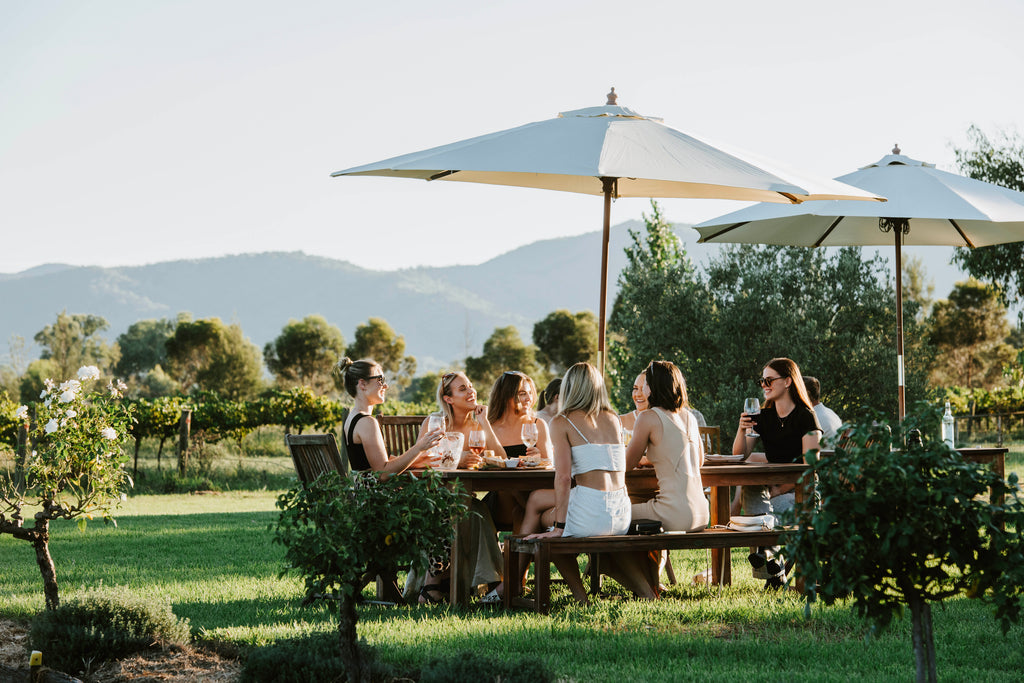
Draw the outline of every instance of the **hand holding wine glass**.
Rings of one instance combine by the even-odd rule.
[[[758,398],[746,398],[744,405],[744,413],[749,416],[750,416],[752,421],[754,416],[760,414],[761,410],[760,401]],[[746,433],[746,436],[754,438],[760,437],[759,435],[753,428],[749,428]]]

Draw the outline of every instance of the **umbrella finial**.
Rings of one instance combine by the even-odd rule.
[[[901,149],[899,148],[898,143],[895,143],[893,148],[892,150],[892,154],[896,155],[900,155],[901,153]]]
[[[607,100],[606,105],[616,105],[617,95],[615,92],[615,88],[611,86],[611,91],[607,95]]]

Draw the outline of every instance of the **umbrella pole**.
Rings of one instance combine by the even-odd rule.
[[[598,350],[598,368],[602,377],[604,376],[606,349],[606,312],[608,268],[608,257],[610,237],[610,213],[612,196],[615,178],[602,177],[602,181],[604,196],[604,207],[600,288]]]
[[[902,260],[901,249],[903,229],[896,227],[893,231],[895,239],[896,292],[897,344],[898,400],[898,416],[900,423],[904,420],[906,411],[905,400],[904,348],[903,339],[902,281]],[[908,226],[908,221],[903,224]]]

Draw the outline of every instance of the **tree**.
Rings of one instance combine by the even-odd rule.
[[[261,382],[262,364],[260,350],[245,337],[239,325],[226,326],[217,318],[194,320],[180,319],[173,334],[167,342],[168,372],[179,382],[182,392],[212,391],[230,399],[249,398],[258,392]]]
[[[935,645],[932,630],[931,603],[961,594],[991,602],[1004,631],[1019,620],[1024,584],[1024,510],[1015,473],[1005,481],[988,467],[969,462],[939,440],[907,439],[912,429],[928,435],[938,433],[938,411],[926,405],[910,412],[902,424],[885,425],[865,423],[855,427],[848,440],[827,457],[808,457],[811,467],[805,479],[814,477],[821,504],[796,511],[797,528],[784,534],[786,557],[797,563],[807,586],[815,586],[808,599],[821,596],[827,604],[851,596],[855,612],[872,621],[876,631],[885,628],[909,605],[918,681],[936,681]],[[910,443],[906,450],[891,450],[891,444]],[[1004,496],[1002,504],[991,503],[995,496]]]
[[[537,348],[537,360],[549,374],[563,375],[567,368],[578,362],[596,362],[598,325],[595,315],[589,311],[584,311],[573,314],[566,310],[562,309],[553,312],[533,326],[533,341]]]
[[[404,336],[397,335],[394,329],[382,318],[370,317],[367,323],[357,326],[353,343],[347,347],[345,354],[354,360],[370,358],[380,364],[391,383],[401,388],[407,386],[415,375],[416,365],[416,357],[404,355],[405,349]]]
[[[622,410],[631,407],[630,392],[634,377],[653,359],[672,359],[686,375],[689,361],[679,345],[689,343],[689,349],[704,345],[692,335],[702,335],[701,328],[692,326],[693,322],[706,318],[710,311],[710,303],[705,286],[697,277],[692,263],[656,202],[651,201],[652,214],[643,214],[646,229],[643,235],[630,229],[631,245],[626,247],[627,264],[618,277],[619,292],[613,305],[608,326],[609,341],[608,345],[609,361],[606,367],[611,392]]]
[[[22,475],[16,479],[7,471],[0,471],[0,532],[28,542],[33,546],[43,581],[46,607],[52,610],[59,606],[59,591],[54,563],[49,551],[49,526],[56,519],[76,520],[81,530],[95,514],[101,514],[105,522],[112,522],[111,512],[132,482],[122,465],[127,459],[123,451],[132,418],[130,409],[119,401],[124,384],[109,384],[105,390],[85,391],[100,375],[97,366],[83,366],[76,376],[59,384],[46,379],[46,392],[35,405],[35,425],[30,425],[30,409],[26,404],[17,408],[14,417],[29,429],[34,446],[26,460]]]
[[[310,315],[300,321],[290,320],[276,339],[264,346],[264,358],[268,368],[275,376],[280,387],[287,388],[306,386],[321,394],[326,394],[334,389],[335,385],[331,372],[332,367],[345,350],[344,342],[341,331],[319,315]]]
[[[902,290],[904,302],[913,302],[916,309],[916,322],[923,323],[929,314],[933,302],[934,284],[927,277],[927,273],[922,258],[915,255],[903,257]]]
[[[1002,382],[1003,369],[1012,362],[1015,355],[1014,349],[1006,343],[1010,330],[1004,305],[1000,302],[998,292],[972,278],[956,284],[948,300],[939,301],[934,306],[931,321],[931,339],[938,352],[932,369],[931,380],[934,385],[941,386],[954,384],[970,388],[979,387],[991,389]]]
[[[34,340],[42,347],[41,358],[55,362],[58,377],[71,377],[76,369],[85,365],[96,365],[106,372],[118,359],[117,348],[110,345],[98,335],[109,327],[109,323],[102,317],[89,314],[69,314],[63,311],[57,315],[55,323],[47,326],[34,336]]]
[[[498,327],[484,343],[481,357],[466,357],[466,372],[471,381],[478,386],[483,398],[501,373],[510,370],[523,372],[539,383],[543,382],[536,359],[536,347],[525,345],[517,328],[513,326]]]
[[[997,184],[1015,190],[1024,191],[1024,140],[1019,135],[1001,134],[994,143],[975,125],[968,130],[969,145],[965,148],[953,148],[960,171],[972,178]],[[997,285],[1005,303],[1024,302],[1024,242],[1018,242],[975,248],[957,248],[952,259],[974,277]]]
[[[132,377],[140,378],[155,367],[167,365],[167,341],[174,333],[176,322],[165,319],[150,319],[134,322],[125,332],[118,336],[117,341],[121,353],[120,358],[115,367],[115,371],[118,376],[126,378]]]
[[[350,478],[331,472],[320,477],[311,486],[295,488],[278,497],[277,506],[281,512],[275,528],[275,541],[284,545],[287,568],[296,570],[304,577],[307,602],[325,600],[329,608],[337,613],[341,658],[349,681],[370,682],[370,665],[360,651],[356,629],[358,614],[355,608],[362,587],[376,576],[399,564],[422,564],[425,558],[443,553],[445,538],[451,538],[453,526],[468,513],[464,487],[459,483],[450,489],[436,472],[428,472],[421,476],[402,474],[381,480],[378,473],[354,473]]]

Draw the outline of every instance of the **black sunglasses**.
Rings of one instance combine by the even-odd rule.
[[[380,386],[388,386],[385,375],[381,374],[382,375],[376,375],[367,377],[365,381],[376,380],[380,383]]]
[[[778,377],[763,377],[758,380],[759,386],[766,388],[770,388],[772,384],[776,381],[785,378],[780,376]]]

